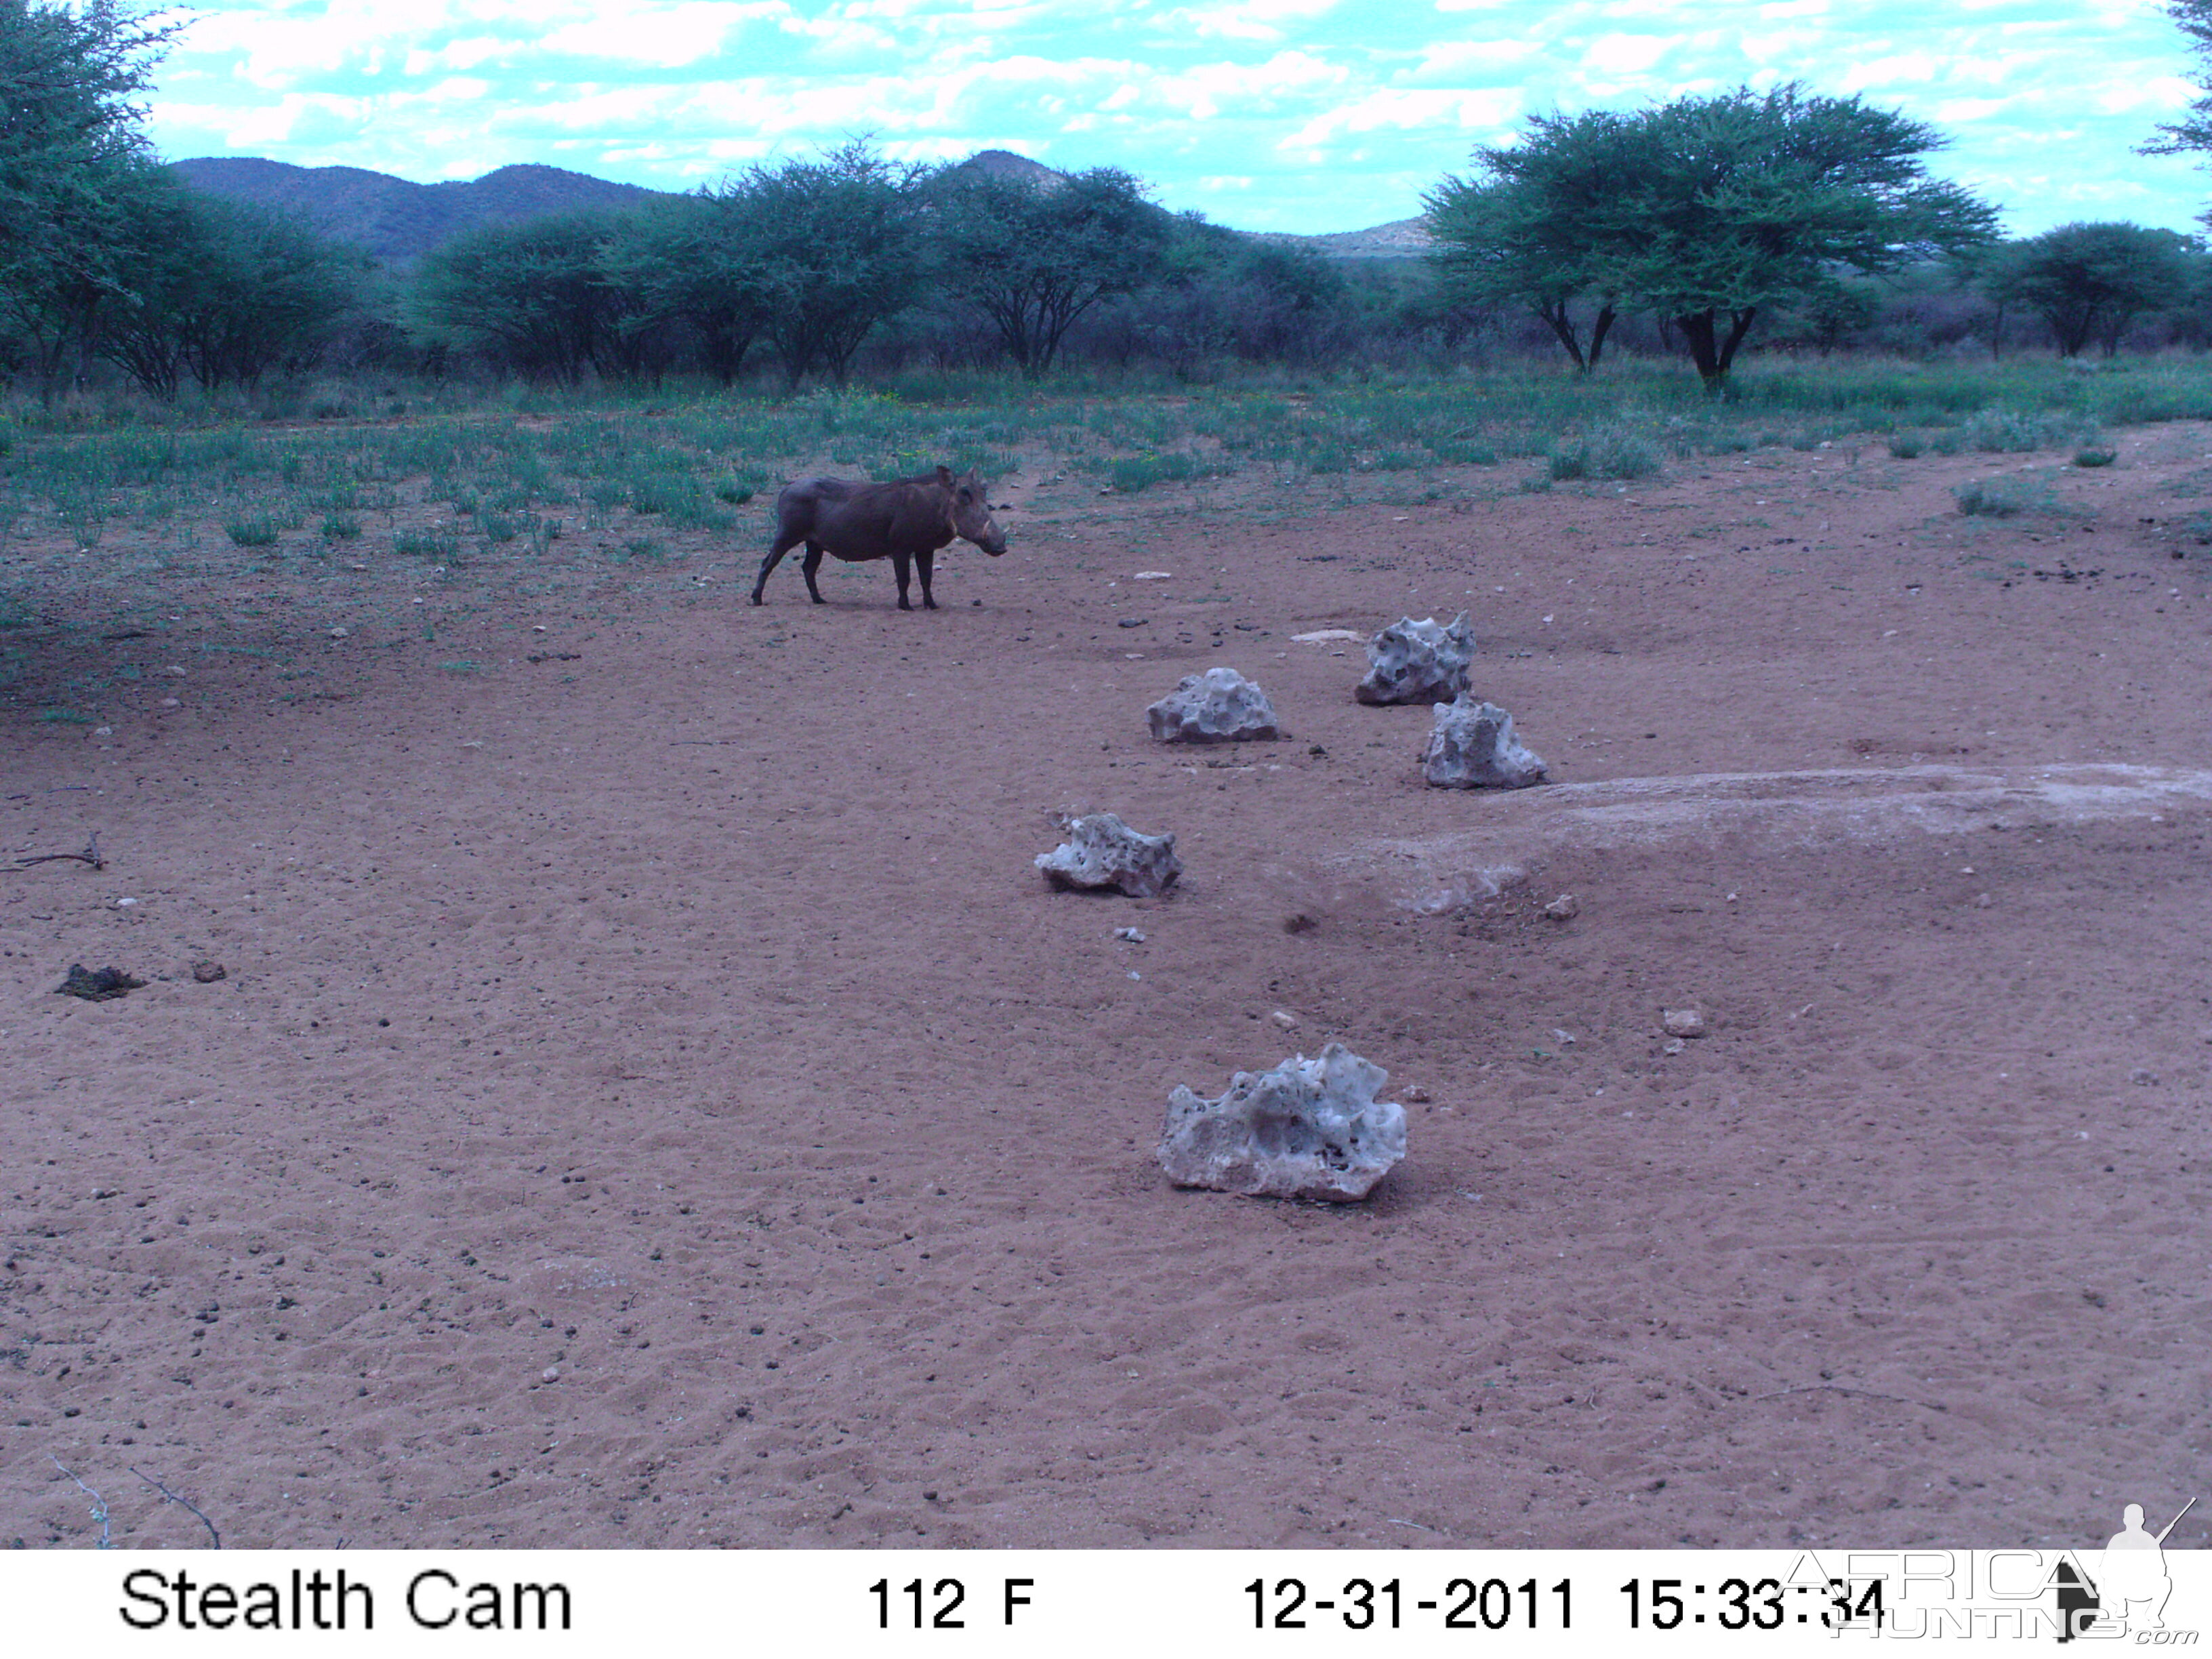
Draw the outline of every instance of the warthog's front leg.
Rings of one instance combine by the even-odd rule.
[[[823,549],[818,543],[810,540],[807,544],[807,550],[800,568],[813,603],[820,605],[826,603],[820,592],[817,582],[817,574],[823,558]]]
[[[934,550],[924,549],[915,556],[923,597],[922,603],[924,609],[936,609],[932,591]]]
[[[911,556],[903,550],[890,554],[898,591],[898,608],[903,611],[910,611],[914,608],[909,601],[909,590]]]

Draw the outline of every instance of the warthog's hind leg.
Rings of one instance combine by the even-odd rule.
[[[818,605],[826,603],[820,592],[817,582],[817,574],[823,556],[823,549],[819,544],[810,540],[807,544],[807,550],[801,565],[801,570],[813,603]]]
[[[934,554],[933,550],[922,550],[915,556],[922,592],[922,605],[925,609],[936,609],[932,589]]]
[[[900,551],[890,554],[898,591],[898,608],[903,611],[910,611],[914,608],[909,600],[909,589],[911,557],[907,552]]]
[[[802,538],[797,535],[787,537],[780,535],[763,560],[750,601],[755,606],[762,604],[764,586],[769,574],[785,556]],[[809,579],[811,586],[811,573]]]

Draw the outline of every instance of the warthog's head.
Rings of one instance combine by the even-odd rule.
[[[936,470],[939,481],[950,490],[950,519],[955,532],[993,556],[1003,556],[1006,549],[1006,535],[992,517],[987,491],[975,468],[956,477],[948,467],[941,465]]]

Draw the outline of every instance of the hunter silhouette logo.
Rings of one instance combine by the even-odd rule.
[[[2161,1614],[2172,1589],[2162,1553],[2162,1542],[2197,1500],[2192,1496],[2165,1528],[2154,1536],[2144,1528],[2142,1506],[2130,1503],[2122,1512],[2123,1529],[2107,1542],[2093,1579],[2085,1581],[2068,1562],[2062,1562],[2053,1576],[2063,1628],[2058,1641],[2071,1641],[2102,1621],[2110,1625],[2100,1636],[2165,1630]]]

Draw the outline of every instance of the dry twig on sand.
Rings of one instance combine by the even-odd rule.
[[[104,869],[104,860],[99,853],[97,832],[94,832],[83,852],[67,852],[18,858],[14,867],[17,870],[23,870],[43,863],[63,860],[73,860],[86,863],[96,871]]]
[[[104,1498],[50,1453],[50,1462],[92,1499],[91,1516],[100,1525],[100,1534],[95,1547],[103,1550],[112,1548],[109,1512]]]
[[[1754,1401],[1767,1401],[1789,1395],[1818,1392],[1827,1392],[1882,1401],[1938,1412],[1948,1411],[1943,1403],[1923,1401],[1870,1390],[1825,1382],[1817,1384],[1796,1386],[1754,1396]]]
[[[210,1519],[197,1505],[171,1491],[161,1482],[132,1466],[130,1471],[160,1492],[166,1500],[182,1505],[200,1519],[210,1533],[213,1547],[218,1550],[222,1547],[219,1532]]]

